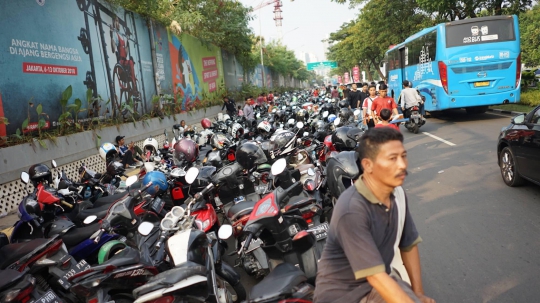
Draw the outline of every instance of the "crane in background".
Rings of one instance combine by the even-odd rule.
[[[252,8],[252,12],[253,12],[262,8],[270,5],[274,5],[274,18],[278,33],[278,42],[281,43],[282,37],[282,22],[283,18],[281,14],[282,12],[281,8],[282,6],[282,0],[269,0],[271,1],[262,2],[257,6]],[[260,30],[259,34],[260,38],[259,44],[260,48],[260,55],[262,70],[262,87],[264,88],[266,85],[266,80],[264,68],[263,51],[262,52],[263,46],[262,31],[261,20],[261,16],[259,11],[259,22]]]
[[[255,11],[267,6],[272,5],[274,5],[274,18],[278,33],[278,40],[281,41],[282,39],[282,22],[283,18],[281,14],[282,13],[281,9],[283,5],[281,0],[269,0],[271,1],[262,2],[257,6],[252,8],[252,11]],[[291,0],[292,3],[295,0]]]

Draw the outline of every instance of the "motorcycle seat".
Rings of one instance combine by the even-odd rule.
[[[229,219],[233,221],[237,219],[241,216],[251,213],[254,207],[257,203],[257,201],[244,201],[234,205],[228,209],[227,214],[228,219]]]
[[[56,240],[55,238],[51,239],[43,239],[39,238],[26,242],[10,244],[5,246],[0,249],[0,269],[4,269],[7,267],[35,250],[39,250],[47,246],[51,242]]]
[[[307,278],[303,271],[289,263],[281,263],[272,271],[259,283],[254,286],[251,291],[249,297],[250,300],[265,298],[274,298],[292,292],[293,288],[299,284],[306,281]]]
[[[93,205],[94,205],[94,209],[96,207],[101,207],[105,205],[109,206],[114,202],[123,198],[128,194],[127,190],[126,192],[118,193],[113,195],[102,197],[96,200]]]
[[[82,222],[83,221],[89,216],[93,215],[97,216],[97,219],[104,219],[107,214],[110,205],[103,205],[99,207],[97,207],[84,209],[79,211],[79,212],[76,217],[77,219],[78,220]]]
[[[290,198],[289,201],[285,207],[286,212],[287,211],[291,209],[298,208],[305,206],[309,204],[313,204],[317,202],[316,201],[313,197],[307,197],[303,195],[298,195],[300,196],[295,196]]]
[[[126,247],[121,251],[116,254],[106,261],[99,265],[102,267],[106,267],[108,265],[113,265],[116,267],[120,267],[128,265],[136,264],[140,263],[140,252],[136,249],[128,247]]]
[[[24,272],[20,272],[16,270],[10,269],[3,269],[5,270],[0,270],[0,290],[2,290],[6,288],[18,280],[26,274]]]
[[[96,223],[97,224],[93,224],[86,226],[77,228],[73,228],[69,230],[66,234],[62,235],[61,237],[66,246],[70,248],[75,246],[85,240],[90,238],[100,227],[100,224]]]
[[[196,275],[198,275],[206,277],[207,271],[205,267],[193,262],[188,261],[179,267],[168,270],[157,275],[149,279],[143,286],[136,288],[133,292],[133,296],[136,298],[159,289],[171,287],[172,286],[180,281]]]

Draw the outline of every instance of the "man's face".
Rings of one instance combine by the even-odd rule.
[[[370,87],[369,90],[369,94],[372,96],[376,95],[376,88],[374,87]]]
[[[355,84],[352,85],[352,90],[356,90],[357,89],[357,85]]]
[[[394,187],[401,186],[403,183],[407,174],[406,170],[408,165],[407,153],[401,141],[396,140],[390,141],[380,146],[378,154],[374,161],[369,160],[372,166],[371,171],[371,176],[372,176],[381,183],[390,187]]]
[[[366,85],[365,84],[362,88],[364,92],[367,92],[368,90],[368,86]]]
[[[387,96],[387,89],[380,89],[379,92],[380,96],[383,98]]]
[[[181,127],[185,127],[185,121],[181,121]]]
[[[118,144],[119,146],[123,146],[125,142],[125,139],[123,138],[120,140],[119,140]]]

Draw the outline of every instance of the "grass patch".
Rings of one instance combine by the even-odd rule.
[[[521,92],[521,98],[520,103],[526,105],[533,107],[540,105],[540,90],[538,89],[534,89],[530,88],[526,90]]]
[[[534,107],[527,105],[519,103],[514,103],[516,104],[512,104],[494,105],[489,107],[489,108],[494,109],[498,109],[508,111],[522,112],[527,113],[531,111]]]

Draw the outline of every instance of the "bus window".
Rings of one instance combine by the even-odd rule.
[[[426,51],[426,55],[432,60],[430,61],[435,61],[436,59],[437,32],[436,30],[432,32],[425,35],[425,39],[424,43],[426,48],[425,51]]]
[[[448,48],[452,47],[469,45],[486,43],[497,42],[511,41],[515,40],[515,32],[512,18],[504,18],[506,19],[486,20],[455,24],[450,24],[446,26],[446,45]]]

